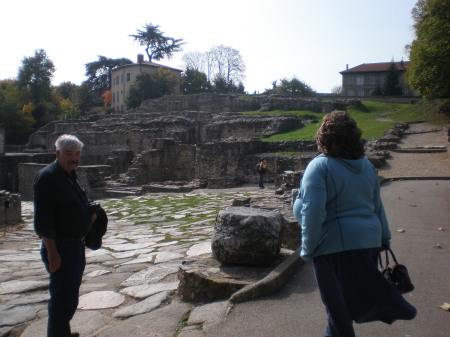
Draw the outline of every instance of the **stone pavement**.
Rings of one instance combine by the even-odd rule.
[[[200,328],[195,322],[195,315],[205,315],[192,312],[194,305],[180,301],[175,294],[178,284],[177,272],[182,260],[186,258],[211,258],[211,238],[215,217],[220,210],[230,205],[235,198],[267,197],[275,195],[273,187],[263,190],[253,186],[228,190],[199,190],[189,193],[177,194],[171,193],[155,194],[119,199],[107,199],[101,201],[109,216],[108,231],[104,238],[102,248],[96,251],[86,250],[87,264],[80,292],[79,308],[72,322],[73,330],[80,332],[82,336],[118,336],[134,330],[133,336],[171,336],[181,330],[189,313],[191,325]],[[22,202],[24,224],[16,228],[2,230],[0,242],[0,336],[8,336],[13,330],[16,335],[25,327],[21,337],[44,337],[46,329],[46,303],[48,299],[48,277],[39,256],[40,241],[33,232],[33,210],[31,202]],[[211,304],[207,310],[213,320],[223,316],[210,314],[225,311],[226,302]]]
[[[238,304],[222,301],[201,305],[181,301],[176,295],[178,280],[176,274],[181,261],[186,258],[207,258],[211,256],[210,243],[214,220],[218,211],[230,205],[233,199],[244,197],[274,197],[273,185],[266,190],[250,187],[220,191],[202,190],[181,194],[152,194],[136,197],[102,200],[110,219],[108,231],[102,249],[87,252],[87,265],[81,289],[80,304],[72,323],[73,330],[80,332],[81,336],[117,337],[132,333],[133,337],[149,336],[162,337],[238,336],[281,337],[322,335],[323,311],[308,263],[301,265],[292,282],[279,294],[266,300]],[[0,336],[44,337],[46,329],[48,278],[39,256],[40,243],[32,230],[32,203],[22,202],[24,224],[18,228],[0,231]],[[394,153],[385,170],[380,170],[380,176],[390,179],[421,177],[433,180],[433,173],[440,178],[450,178],[449,153],[439,153],[405,153]],[[431,232],[431,227],[425,231],[417,229],[411,232],[420,237],[402,236],[403,244],[410,249],[418,243],[424,243],[427,237],[441,237],[440,247],[433,248],[433,252],[440,252],[439,256],[427,254],[420,258],[426,267],[426,278],[420,280],[419,285],[426,286],[428,281],[435,289],[448,294],[448,263],[445,270],[445,259],[448,255],[448,235],[444,238],[446,231]],[[444,130],[430,132],[429,126],[413,125],[413,133],[405,137],[399,147],[447,144]],[[395,188],[389,192],[390,201],[387,208],[393,206],[412,190],[422,191],[413,195],[418,198],[427,190],[426,197],[432,201],[434,197],[449,198],[449,183],[440,184],[440,196],[430,184],[417,187],[404,187],[401,196]],[[410,215],[411,221],[426,218],[433,219],[433,214],[427,214],[428,207],[412,207],[413,203],[420,206],[421,199],[416,199],[401,214]],[[440,319],[448,312],[435,312],[435,308],[427,307],[428,311],[419,322],[436,322],[435,326],[441,329]],[[434,292],[430,286],[426,295],[433,300],[432,306],[440,305],[437,300],[450,302],[449,298]],[[411,266],[418,251],[409,251],[412,255],[404,255],[405,247],[399,253],[406,265]],[[448,230],[448,206],[443,205],[440,220],[441,227]],[[450,334],[413,334],[409,336],[449,337]],[[389,330],[379,335],[406,336],[403,330],[396,330],[403,334],[389,334]],[[293,303],[287,299],[299,296],[304,300]],[[362,328],[361,332],[373,337],[378,335]],[[400,223],[394,223],[393,231],[400,228]],[[387,185],[381,192],[390,191]],[[413,274],[415,280],[421,275]]]

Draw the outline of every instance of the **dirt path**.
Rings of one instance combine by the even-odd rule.
[[[402,137],[401,141],[398,145],[398,149],[411,149],[411,148],[436,146],[448,148],[446,152],[424,153],[413,153],[391,152],[391,156],[387,161],[386,165],[379,169],[379,175],[385,178],[412,177],[450,177],[450,155],[448,151],[449,145],[447,131],[446,127],[439,127],[424,123],[411,124],[411,125],[406,135]]]

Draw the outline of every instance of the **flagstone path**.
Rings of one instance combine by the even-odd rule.
[[[72,324],[74,330],[81,332],[83,336],[111,336],[107,328],[116,329],[118,324],[123,325],[123,319],[151,312],[165,310],[170,313],[171,319],[155,336],[171,336],[187,313],[193,309],[192,305],[178,301],[175,294],[178,285],[177,272],[182,260],[187,257],[211,256],[210,241],[216,214],[231,204],[234,198],[274,196],[274,188],[261,190],[253,186],[228,191],[200,190],[184,194],[164,193],[117,199],[100,200],[109,217],[108,231],[104,238],[102,248],[95,251],[86,250],[87,263],[80,291],[79,307]],[[48,276],[40,259],[40,242],[33,230],[33,205],[29,202],[22,202],[23,224],[14,228],[4,229],[0,237],[0,336],[6,336],[15,328],[28,326],[21,336],[45,337],[48,294]],[[88,320],[85,313],[92,314]]]

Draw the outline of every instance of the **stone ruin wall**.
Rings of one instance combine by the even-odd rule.
[[[8,191],[0,190],[0,228],[3,227],[15,225],[21,222],[21,198],[19,194],[7,192]]]
[[[116,180],[129,185],[138,185],[169,180],[173,181],[199,179],[207,180],[210,186],[220,186],[225,187],[256,180],[255,164],[263,157],[267,158],[271,166],[267,179],[272,179],[274,174],[287,170],[303,169],[315,151],[313,142],[306,145],[295,142],[275,143],[257,141],[258,138],[290,130],[299,127],[303,122],[293,115],[246,115],[233,112],[275,109],[305,109],[317,111],[331,111],[339,102],[326,102],[319,99],[310,99],[284,98],[277,96],[254,99],[242,99],[235,95],[202,94],[185,96],[167,96],[160,99],[144,101],[139,108],[120,115],[96,115],[84,120],[73,120],[52,122],[43,127],[31,136],[25,150],[28,156],[42,156],[41,160],[29,160],[20,159],[18,163],[48,163],[54,160],[54,143],[58,136],[64,133],[76,134],[85,144],[81,165],[106,165],[110,167],[108,179]],[[300,152],[298,156],[282,155],[277,152]],[[18,168],[12,174],[18,177]],[[356,103],[347,101],[346,105]],[[13,191],[18,191],[18,184]]]
[[[106,165],[84,166],[82,165],[77,168],[77,177],[85,188],[88,195],[91,199],[101,198],[102,193],[98,190],[105,186],[106,177],[111,174],[111,167]],[[20,163],[18,166],[18,174],[20,178],[18,191],[21,196],[22,200],[28,201],[33,199],[33,186],[34,178],[39,171],[48,164],[28,163]]]
[[[268,160],[269,170],[266,181],[273,181],[277,174],[289,170],[299,171],[305,168],[310,159],[315,155],[316,147],[315,142],[311,141],[283,142],[265,142],[254,140],[212,142],[195,145],[185,144],[179,144],[167,139],[162,147],[143,152],[135,159],[124,177],[124,182],[130,185],[142,185],[150,182],[190,180],[194,179],[206,181],[209,187],[223,188],[256,181],[258,177],[255,168],[256,164],[264,157]],[[298,155],[291,155],[281,154],[278,152],[298,152]]]
[[[255,96],[255,98],[240,98],[239,95],[228,95],[208,93],[206,94],[182,95],[171,95],[156,99],[148,100],[142,102],[140,109],[151,112],[197,111],[206,111],[215,113],[230,112],[285,110],[305,110],[324,113],[330,112],[336,109],[341,109],[348,105],[361,105],[360,101],[356,99],[348,99],[342,100],[338,99],[330,100],[324,100],[320,98],[308,98],[292,97],[277,95],[263,96]]]

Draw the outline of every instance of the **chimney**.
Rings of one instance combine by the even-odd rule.
[[[349,65],[347,63],[346,65],[346,70],[350,69],[349,68]]]
[[[138,54],[137,57],[137,62],[140,64],[144,62],[144,55],[142,54]]]

